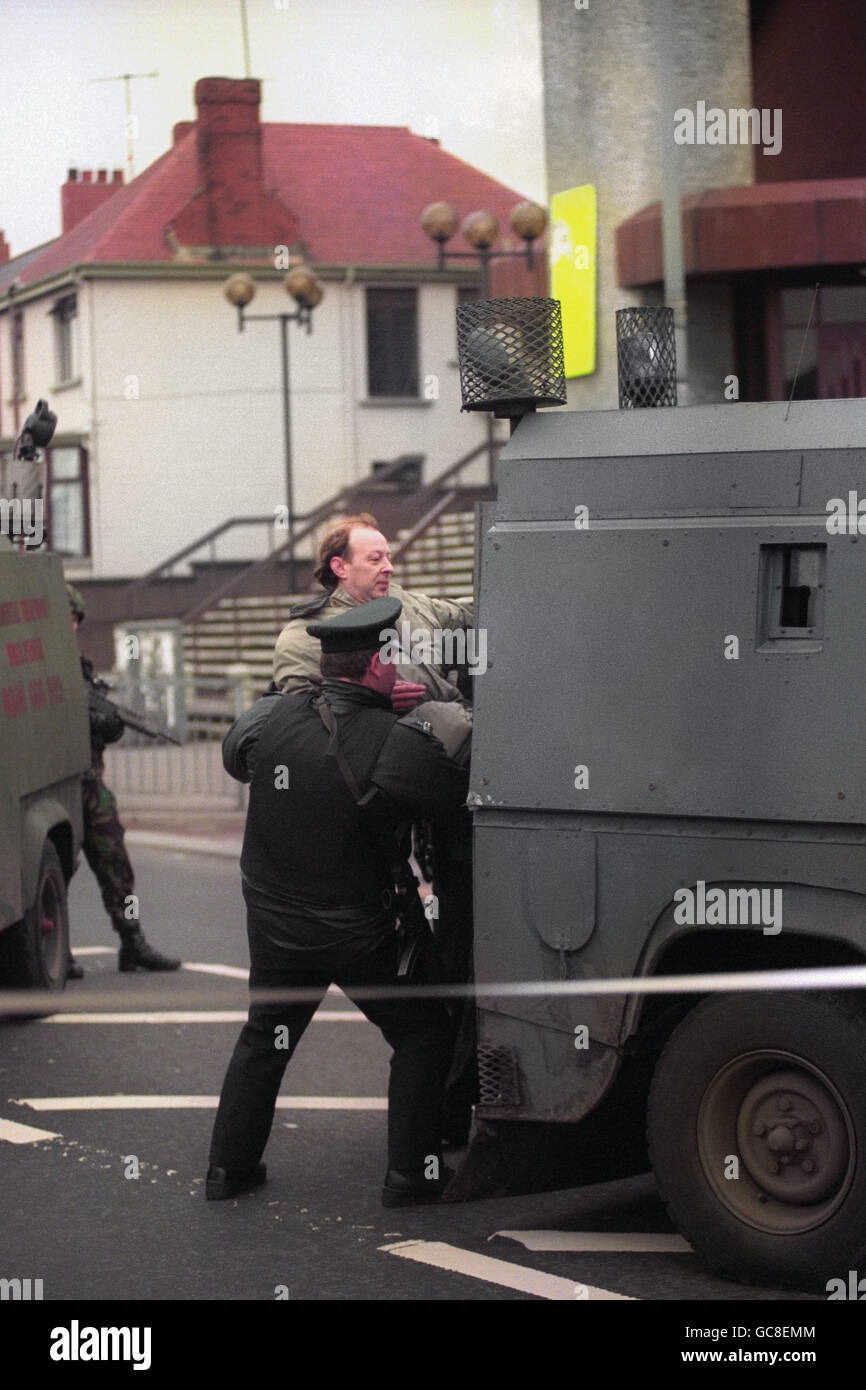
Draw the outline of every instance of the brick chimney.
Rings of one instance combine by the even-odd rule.
[[[94,182],[94,171],[69,168],[67,181],[61,188],[62,230],[64,234],[69,231],[123,186],[123,170],[113,170],[111,181],[108,180],[108,171],[104,169],[96,171],[96,178]]]
[[[204,78],[195,83],[194,96],[197,109],[196,146],[200,190],[175,219],[173,232],[178,242],[186,246],[259,248],[279,244],[292,245],[297,237],[297,221],[290,211],[263,187],[262,134],[259,113],[262,86],[257,79]],[[175,140],[188,133],[183,122],[175,130]]]
[[[4,231],[0,231],[0,265],[4,264],[10,260],[10,247],[6,239]]]

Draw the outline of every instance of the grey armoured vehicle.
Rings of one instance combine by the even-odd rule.
[[[82,840],[81,774],[91,763],[86,694],[73,632],[60,558],[50,554],[17,552],[6,538],[0,535],[0,983],[58,990],[65,986],[69,953],[69,931],[66,890]]]
[[[478,982],[573,981],[862,964],[866,955],[866,707],[863,696],[866,613],[866,515],[858,519],[858,498],[866,499],[866,400],[766,404],[523,416],[500,462],[498,501],[486,505],[481,522],[478,623],[487,633],[489,669],[477,678],[470,800],[475,820],[475,968]],[[675,1224],[714,1265],[733,1276],[801,1286],[840,1276],[866,1258],[866,1016],[862,992],[774,992],[554,995],[479,1000],[479,1130],[450,1196],[491,1195],[609,1178],[647,1168],[647,1156]]]

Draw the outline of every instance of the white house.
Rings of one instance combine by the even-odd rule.
[[[373,462],[406,453],[425,454],[428,481],[486,436],[484,419],[460,414],[454,315],[459,296],[478,287],[477,268],[468,260],[438,271],[435,247],[419,227],[421,210],[441,198],[453,203],[461,216],[483,206],[505,225],[519,195],[404,128],[259,123],[260,82],[207,77],[196,84],[197,120],[175,126],[173,146],[128,186],[119,173],[70,171],[63,193],[63,234],[53,242],[0,264],[0,449],[8,458],[19,427],[39,396],[47,396],[60,421],[49,457],[45,490],[49,544],[67,557],[67,573],[77,583],[123,581],[140,574],[230,516],[274,513],[287,502],[279,325],[249,322],[243,333],[222,289],[229,274],[245,268],[259,285],[249,314],[275,314],[296,309],[282,287],[287,260],[309,263],[326,292],[313,314],[311,333],[289,324],[294,510],[300,514],[370,471]],[[543,256],[532,273],[519,261],[494,264],[493,293],[546,293]],[[240,531],[220,553],[228,558],[262,553],[250,534]],[[483,457],[475,467],[474,481],[486,476]]]

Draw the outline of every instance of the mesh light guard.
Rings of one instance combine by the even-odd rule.
[[[544,298],[506,298],[466,302],[457,308],[457,334],[463,411],[493,411],[498,417],[519,415],[540,407],[566,404],[566,398],[560,301]]]
[[[616,311],[619,406],[626,409],[677,405],[676,349],[673,309],[668,307],[634,307]]]

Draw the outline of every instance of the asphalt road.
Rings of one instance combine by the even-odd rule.
[[[5,1196],[0,1277],[42,1279],[45,1300],[339,1300],[532,1301],[575,1298],[725,1303],[785,1300],[785,1320],[801,1320],[817,1306],[813,1296],[731,1284],[709,1273],[689,1249],[640,1249],[648,1236],[674,1235],[649,1176],[558,1193],[388,1212],[379,1203],[384,1170],[388,1050],[377,1031],[338,993],[331,993],[292,1060],[266,1156],[270,1179],[256,1194],[221,1203],[205,1203],[203,1183],[213,1107],[240,1024],[235,1020],[183,1022],[172,1016],[207,988],[209,1010],[242,1008],[240,979],[186,969],[174,976],[119,975],[113,938],[90,872],[83,866],[70,888],[73,945],[87,971],[83,986],[118,995],[113,1010],[134,1013],[173,993],[164,1021],[5,1022],[0,1027],[0,1119],[48,1131],[54,1139],[0,1144]],[[193,963],[244,970],[246,946],[237,866],[229,859],[137,848],[134,852],[143,928],[154,944]],[[507,1233],[541,1232],[542,1244],[582,1244],[582,1249],[533,1249]],[[129,1097],[173,1097],[177,1108],[132,1108]]]

